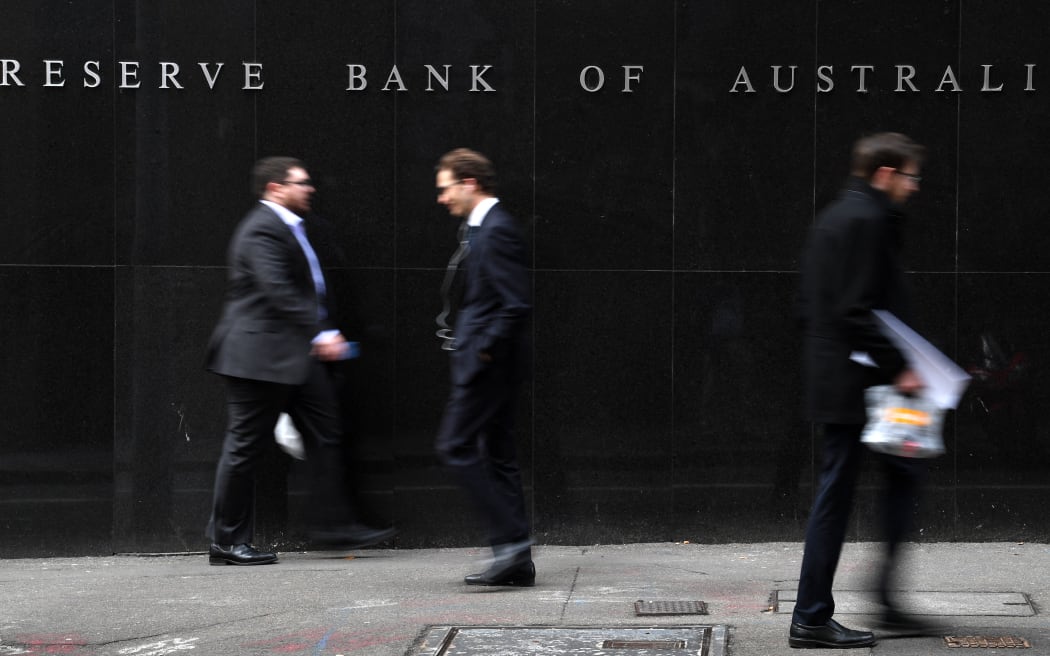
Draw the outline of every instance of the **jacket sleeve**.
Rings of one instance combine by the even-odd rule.
[[[846,249],[850,256],[844,259],[849,270],[844,281],[839,305],[836,309],[849,346],[854,351],[866,352],[877,365],[888,382],[907,367],[907,362],[902,354],[881,331],[872,313],[873,309],[885,307],[887,285],[895,274],[893,270],[891,236],[886,221],[869,217],[857,220],[850,232]]]
[[[289,241],[289,235],[284,235],[268,224],[260,224],[246,234],[242,255],[245,266],[255,275],[251,276],[271,313],[276,317],[314,333],[320,330],[316,299],[314,294],[304,294],[302,284],[297,284],[292,267],[295,254]]]
[[[498,305],[479,345],[480,350],[496,350],[518,336],[531,313],[530,294],[530,280],[525,262],[524,244],[513,223],[501,223],[494,225],[487,241],[485,255],[480,259],[483,271],[497,300]]]

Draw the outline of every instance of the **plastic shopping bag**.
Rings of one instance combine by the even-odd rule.
[[[868,410],[868,420],[862,434],[861,441],[874,451],[898,456],[918,458],[929,458],[942,455],[945,451],[942,434],[945,409],[939,408],[937,403],[921,395],[912,396],[901,394],[891,385],[869,387],[866,391],[866,399]]]

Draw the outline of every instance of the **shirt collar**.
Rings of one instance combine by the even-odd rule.
[[[260,200],[260,202],[273,210],[286,225],[293,227],[303,222],[303,219],[285,207],[274,202],[266,200]]]
[[[499,198],[490,197],[482,200],[473,208],[468,218],[467,226],[480,226],[490,209],[499,202]]]

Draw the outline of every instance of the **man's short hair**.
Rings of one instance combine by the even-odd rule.
[[[271,182],[280,182],[286,179],[289,170],[293,168],[307,168],[301,160],[292,157],[280,156],[272,156],[260,160],[255,163],[252,173],[252,190],[255,195],[260,198],[265,194],[267,185]]]
[[[489,194],[495,194],[497,183],[495,169],[491,162],[481,153],[465,148],[459,148],[449,152],[442,156],[435,168],[436,171],[449,170],[455,179],[460,180],[471,178],[477,180],[479,189]]]
[[[852,153],[851,174],[868,180],[881,167],[900,169],[911,163],[921,166],[925,158],[926,148],[905,135],[893,132],[876,133],[860,139],[854,145]]]

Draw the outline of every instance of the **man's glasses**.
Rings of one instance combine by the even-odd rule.
[[[440,186],[440,185],[436,187],[436,190],[439,196],[450,188],[459,184],[463,184],[464,180],[456,180],[446,185]]]
[[[283,180],[278,183],[283,185],[292,184],[297,185],[301,187],[313,187],[313,182],[310,178],[305,180],[296,181],[290,180]]]
[[[913,182],[917,184],[921,183],[922,179],[922,176],[914,174],[906,173],[898,170],[894,172],[901,176],[905,177],[909,179]]]

